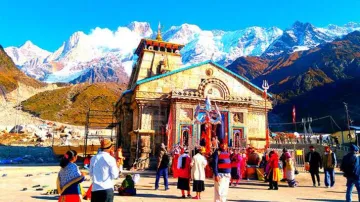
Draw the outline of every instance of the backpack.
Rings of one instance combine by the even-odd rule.
[[[341,169],[344,173],[344,176],[347,177],[351,177],[356,175],[356,167],[358,164],[358,159],[355,154],[351,156],[347,156],[347,158],[343,160],[341,167]],[[354,157],[356,158],[353,158]]]

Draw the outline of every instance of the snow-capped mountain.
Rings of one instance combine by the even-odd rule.
[[[263,54],[263,56],[268,57],[276,57],[283,54],[289,54],[293,52],[307,50],[315,47],[323,43],[330,42],[338,38],[356,30],[360,30],[360,24],[356,23],[349,23],[341,27],[334,25],[330,25],[325,28],[317,28],[309,23],[304,23],[296,21],[292,26],[292,27],[284,31],[283,34],[270,45]]]
[[[13,46],[5,48],[5,52],[9,55],[17,66],[21,66],[25,63],[32,60],[43,59],[50,55],[51,53],[47,51],[42,49],[35,45],[30,41],[29,40],[19,47],[15,47]]]
[[[69,82],[72,83],[79,83],[88,82],[92,83],[97,82],[108,82],[127,83],[129,78],[123,66],[124,63],[119,60],[120,56],[110,53],[104,57],[97,59],[91,61],[81,65],[75,66],[80,69],[82,73],[75,79]]]
[[[270,28],[250,27],[243,30],[225,32],[220,30],[206,31],[208,30],[202,30],[195,25],[184,24],[180,26],[173,26],[163,34],[163,38],[168,41],[187,45],[181,50],[184,63],[189,63],[191,64],[200,62],[211,59],[218,61],[221,63],[226,65],[232,62],[238,57],[246,55],[261,55],[269,45],[283,33],[281,29],[274,27]]]
[[[118,71],[118,67],[124,68],[127,74],[131,74],[133,61],[136,59],[133,53],[142,38],[155,38],[156,34],[151,28],[150,24],[145,22],[133,22],[126,26],[120,27],[114,31],[104,28],[96,28],[92,30],[87,34],[80,31],[76,32],[53,53],[45,51],[28,42],[19,48],[11,47],[6,49],[7,53],[24,72],[29,75],[40,80],[48,82],[66,82],[88,80],[90,70],[95,68],[98,75],[100,73],[99,68],[104,65],[109,69]],[[305,50],[316,46],[322,43],[331,41],[352,31],[360,29],[360,24],[356,23],[348,23],[342,27],[334,25],[330,25],[324,28],[317,28],[308,23],[295,22],[292,27],[284,31],[276,27],[265,28],[259,27],[251,27],[241,30],[232,31],[212,30],[203,30],[196,25],[185,24],[178,26],[173,26],[163,32],[162,34],[165,41],[183,44],[186,46],[181,50],[183,63],[186,65],[200,62],[211,59],[225,65],[229,64],[242,56],[265,56],[270,57],[301,50]],[[115,60],[115,62],[103,62],[105,61]]]

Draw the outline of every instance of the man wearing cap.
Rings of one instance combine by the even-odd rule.
[[[230,155],[227,151],[227,145],[225,145],[222,141],[220,144],[220,149],[215,151],[213,154],[213,161],[212,165],[214,176],[214,182],[215,194],[214,201],[217,202],[226,202],[226,200],[228,193],[229,186],[231,175],[230,176],[231,170],[231,164]]]
[[[116,161],[114,157],[110,155],[113,149],[113,143],[107,139],[102,139],[101,142],[101,150],[95,157],[91,158],[90,167],[90,176],[93,182],[91,198],[91,202],[113,202],[114,196],[114,189],[113,191],[114,184],[112,180],[118,178],[119,174],[119,170],[117,166]]]
[[[346,184],[347,188],[346,195],[346,200],[347,202],[351,202],[352,200],[352,191],[355,184],[358,194],[358,201],[360,201],[360,163],[359,158],[357,155],[358,151],[359,153],[359,148],[356,146],[352,144],[350,147],[350,152],[344,156],[341,164],[340,168],[344,173],[344,177],[348,178],[347,179],[347,183]]]
[[[315,150],[314,146],[311,146],[309,147],[310,151],[306,156],[305,162],[309,163],[310,166],[309,171],[311,175],[314,188],[316,185],[315,180],[315,176],[316,176],[318,184],[319,187],[320,185],[320,180],[319,171],[319,167],[321,170],[322,166],[322,163],[320,154],[317,152]]]
[[[335,183],[335,173],[334,169],[336,166],[337,162],[335,153],[332,152],[329,146],[325,146],[324,151],[325,149],[324,154],[322,158],[323,165],[325,177],[324,182],[325,180],[325,186],[328,188],[333,187]]]

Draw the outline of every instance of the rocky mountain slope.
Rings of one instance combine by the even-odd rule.
[[[316,116],[333,115],[336,120],[344,126],[344,113],[343,102],[352,103],[355,107],[353,110],[355,123],[360,124],[360,113],[359,109],[354,109],[359,105],[357,104],[359,88],[358,85],[360,78],[360,32],[356,31],[332,42],[323,44],[311,49],[281,56],[275,59],[252,57],[240,58],[227,68],[235,72],[243,75],[256,84],[260,85],[263,79],[267,79],[271,85],[270,92],[275,94],[274,97],[278,103],[273,112],[288,121],[291,121],[291,113],[292,105],[296,104],[299,117],[304,116]]]
[[[45,84],[27,76],[21,71],[17,68],[12,60],[7,54],[4,50],[2,46],[0,44],[0,95],[4,95],[9,93],[15,90],[19,85],[19,83],[36,88],[39,88],[45,86]]]
[[[23,110],[32,114],[42,119],[56,121],[68,124],[79,125],[85,125],[86,115],[89,108],[93,110],[105,110],[112,112],[114,104],[118,99],[121,93],[126,87],[126,85],[115,83],[96,83],[94,84],[82,83],[54,90],[47,91],[37,94],[22,102]],[[98,122],[106,122],[109,120],[104,120],[99,118]]]

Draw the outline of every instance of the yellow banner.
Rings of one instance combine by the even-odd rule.
[[[303,155],[303,150],[296,150],[296,155],[301,156],[299,155]]]

